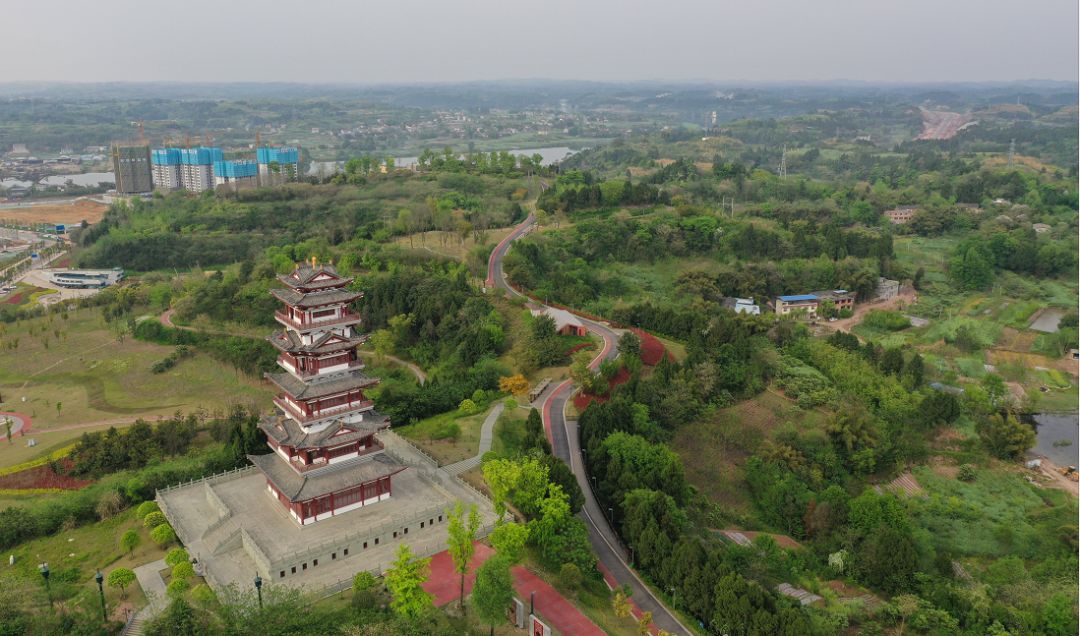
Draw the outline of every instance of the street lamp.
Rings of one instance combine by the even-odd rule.
[[[535,591],[531,591],[533,592],[530,592],[530,615],[534,615],[535,614],[534,607],[535,595]]]
[[[609,523],[613,524],[613,508],[609,506],[608,510],[609,514]]]
[[[257,573],[254,579],[254,584],[258,595],[258,599],[260,610],[263,606],[263,602],[261,593],[261,589],[263,581]]]
[[[94,578],[98,585],[101,604],[103,622],[107,620],[106,606],[104,593],[103,590],[104,575],[98,570]]]
[[[677,593],[677,589],[673,586],[669,588],[672,594],[672,605],[675,606],[677,605],[676,601]]]
[[[52,606],[51,591],[49,583],[50,571],[47,562],[43,562],[39,567],[39,571],[40,571],[43,577],[50,605],[50,607]]]

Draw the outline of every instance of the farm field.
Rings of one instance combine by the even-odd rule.
[[[234,404],[252,405],[266,409],[272,392],[268,386],[221,364],[202,353],[196,353],[162,374],[151,373],[150,366],[169,355],[173,348],[139,341],[128,335],[121,340],[95,309],[83,309],[70,312],[66,320],[58,314],[4,325],[0,331],[0,391],[9,409],[31,416],[39,450],[62,444],[95,427],[129,424],[137,418],[152,419],[182,411],[224,411]],[[0,450],[1,461],[26,459],[24,452],[7,454]]]
[[[74,201],[54,203],[45,203],[0,209],[0,222],[12,221],[16,223],[25,225],[29,224],[52,223],[74,225],[84,220],[90,223],[97,223],[102,219],[109,206],[86,199],[79,199]]]

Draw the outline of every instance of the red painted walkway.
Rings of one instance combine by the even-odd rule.
[[[518,597],[528,604],[531,593],[535,593],[535,607],[537,615],[555,630],[566,636],[603,636],[604,632],[600,629],[550,585],[522,566],[516,566],[511,569]],[[457,601],[460,595],[460,576],[453,568],[453,563],[447,550],[433,556],[431,562],[431,574],[422,587],[435,597],[434,602],[437,607]],[[465,593],[470,595],[475,579],[475,570],[496,552],[491,547],[477,542],[476,547],[465,582]]]

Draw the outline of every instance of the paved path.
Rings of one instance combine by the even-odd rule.
[[[148,601],[148,605],[138,612],[139,617],[144,620],[152,618],[165,609],[168,603],[165,584],[158,572],[167,567],[164,558],[156,561],[139,566],[134,569],[138,581]]]
[[[523,602],[528,603],[533,595],[537,615],[552,627],[567,636],[603,636],[604,632],[549,584],[521,565],[511,568],[516,594]],[[422,587],[434,596],[434,604],[440,607],[457,601],[461,594],[460,574],[454,571],[452,560],[447,550],[433,555],[430,567],[430,575]],[[465,596],[471,594],[475,581],[475,570],[496,552],[492,548],[480,543],[475,543],[475,551],[465,578]]]
[[[7,436],[5,424],[5,420],[10,418],[12,422],[12,427],[11,432],[13,437],[17,434],[23,434],[30,429],[31,423],[31,418],[27,415],[14,412],[4,412],[0,411],[0,440],[6,440]]]
[[[458,475],[480,465],[482,456],[490,450],[492,446],[494,426],[506,406],[501,400],[493,408],[488,414],[482,425],[478,453],[473,457],[448,465],[442,468],[452,475]]]
[[[576,422],[567,422],[565,415],[566,404],[573,393],[574,385],[570,379],[548,390],[541,397],[544,426],[555,455],[570,466],[586,499],[580,515],[586,521],[592,546],[600,561],[602,568],[607,570],[619,585],[629,585],[633,591],[631,603],[644,611],[652,612],[654,626],[675,634],[692,634],[678,619],[652,592],[629,566],[616,534],[607,522],[606,516],[594,496],[581,459]],[[525,235],[535,221],[532,214],[493,249],[489,262],[487,286],[500,288],[514,295],[522,295],[507,284],[503,275],[502,261],[512,241]],[[589,330],[603,339],[603,347],[589,367],[596,368],[602,361],[617,357],[617,334],[610,326],[578,316]]]

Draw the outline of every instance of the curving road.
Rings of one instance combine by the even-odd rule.
[[[566,380],[560,384],[546,390],[541,396],[543,421],[555,455],[570,466],[585,497],[585,503],[580,514],[589,529],[590,543],[600,562],[620,585],[629,585],[633,591],[632,600],[641,610],[651,612],[655,626],[673,634],[692,634],[671,611],[666,608],[629,566],[617,536],[609,524],[605,513],[593,495],[582,461],[576,421],[567,421],[565,414],[566,404],[574,393],[572,380]],[[506,282],[503,274],[502,261],[512,242],[524,235],[532,228],[536,218],[531,214],[495,247],[489,259],[487,287],[501,289],[513,295],[523,296]],[[589,330],[603,340],[603,347],[589,366],[595,369],[602,361],[616,358],[618,334],[607,325],[578,316]]]

